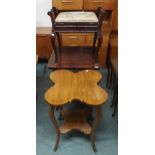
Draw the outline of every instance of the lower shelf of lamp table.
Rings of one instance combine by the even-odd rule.
[[[79,131],[84,133],[85,134],[89,135],[91,132],[91,127],[87,122],[87,120],[89,113],[87,110],[82,110],[79,112],[74,112],[67,110],[66,110],[62,112],[63,118],[64,116],[64,121],[61,126],[60,129],[60,133],[64,134],[70,131],[75,130],[79,130]]]

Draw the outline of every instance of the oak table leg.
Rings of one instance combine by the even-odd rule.
[[[94,138],[95,136],[94,135],[94,131],[97,125],[100,121],[102,116],[101,107],[102,106],[98,106],[94,107],[96,108],[96,115],[92,126],[92,130],[90,136],[91,143],[93,148],[94,152],[98,152],[97,151]]]
[[[56,130],[56,142],[54,147],[54,151],[56,151],[57,150],[60,138],[60,132],[59,127],[57,123],[56,119],[54,115],[54,111],[55,107],[51,105],[49,105],[49,112],[48,110],[50,118],[53,123],[54,126]]]

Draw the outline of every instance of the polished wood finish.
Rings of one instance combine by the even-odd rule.
[[[116,58],[112,58],[111,61],[111,65],[113,69],[114,73],[117,79],[118,77],[118,59]]]
[[[55,6],[60,10],[82,10],[83,8],[83,0],[52,0],[53,7],[54,6]]]
[[[62,45],[63,46],[69,46],[74,47],[81,46],[81,47],[85,46],[92,47],[93,43],[93,41],[94,35],[90,33],[85,34],[71,33],[64,33],[61,35]],[[102,46],[101,47],[98,53],[99,68],[100,67],[106,67],[107,50],[109,38],[109,33],[107,32],[102,32],[103,36]],[[55,55],[54,52],[51,56],[51,62],[48,63],[52,64],[48,66],[51,68],[56,68],[56,66],[58,65],[54,64],[55,59]],[[67,61],[69,55],[64,58],[63,59],[64,55],[62,55],[62,59]],[[79,52],[79,57],[81,57],[81,52]],[[66,67],[66,64],[64,68],[68,67],[68,65]],[[93,61],[90,61],[90,65],[91,63]],[[64,66],[60,64],[59,66]],[[117,54],[115,51],[114,54]],[[116,40],[118,39],[114,39],[112,40]],[[96,41],[96,45],[97,47],[97,43]],[[92,53],[91,51],[90,56]],[[86,60],[89,60],[89,56],[88,59]],[[81,62],[83,60],[82,58]],[[72,54],[71,57],[73,56]],[[70,62],[67,63],[69,64]],[[87,67],[89,67],[88,65]],[[113,56],[113,53],[112,54]]]
[[[81,33],[82,34],[76,33],[63,33],[62,36],[62,45],[65,46],[84,46],[85,44],[85,35]]]
[[[112,22],[112,31],[116,31],[117,33],[118,29],[118,0],[115,0],[115,5],[114,12],[114,16]]]
[[[109,45],[111,49],[110,48],[111,52],[111,58],[118,58],[118,35],[116,34],[112,34],[109,41]]]
[[[97,20],[98,17],[98,22],[74,22],[54,22],[56,21],[55,19],[58,15],[58,11],[54,6],[48,13],[48,14],[51,18],[51,19],[53,26],[53,32],[51,35],[51,43],[52,43],[55,55],[55,66],[58,66],[59,69],[61,65],[62,67],[64,68],[62,65],[64,63],[60,62],[62,61],[61,56],[62,54],[65,58],[66,56],[63,54],[67,54],[67,56],[69,63],[74,59],[76,59],[76,61],[82,65],[81,58],[79,58],[79,51],[77,54],[74,54],[74,57],[77,56],[76,58],[72,58],[72,57],[68,56],[68,52],[63,52],[63,50],[62,45],[64,40],[63,38],[61,39],[59,34],[64,32],[65,33],[73,32],[80,33],[82,32],[87,33],[92,33],[96,35],[94,35],[93,48],[92,59],[96,60],[95,61],[93,68],[91,62],[87,64],[90,64],[91,66],[86,67],[88,68],[92,67],[92,69],[97,66],[94,65],[98,64],[98,52],[101,46],[102,42],[102,37],[101,28],[104,15],[105,11],[101,8],[98,8],[96,11],[96,16],[94,13],[94,17],[95,15]],[[55,44],[56,36],[59,44],[58,45],[59,49],[57,49]],[[81,39],[81,43],[85,41],[84,35],[83,37],[83,41]],[[97,45],[95,48],[96,39],[97,41],[98,39]],[[85,60],[83,61],[87,61],[87,59],[88,58],[84,56]],[[78,65],[74,67],[78,69],[79,65]],[[72,38],[69,38],[73,40],[73,36],[69,36]],[[71,62],[75,65],[76,65],[76,62]],[[74,66],[68,66],[68,68],[70,68]],[[83,55],[86,55],[84,52],[83,51]],[[50,59],[49,61],[53,61],[52,62],[54,61]],[[69,57],[70,57],[71,60],[69,60]],[[80,51],[82,49],[81,47]],[[74,38],[75,40],[75,35]],[[91,55],[91,50],[90,53]],[[67,66],[64,67],[66,68]],[[75,51],[73,52],[75,53]],[[76,38],[77,40],[77,37]],[[74,45],[75,47],[75,44]]]
[[[48,62],[48,68],[53,69],[61,69],[61,68],[65,69],[69,68],[67,69],[99,69],[99,63],[95,63],[94,55],[93,52],[93,48],[91,47],[63,47],[63,51],[60,56],[59,59],[60,59],[60,63],[55,63],[56,59],[55,55],[55,51],[53,51],[51,56]]]
[[[53,31],[60,32],[65,32],[65,33],[69,32],[73,34],[73,32],[84,32],[82,33],[88,32],[86,33],[92,32],[96,32],[96,30],[101,29],[106,35],[106,36],[103,35],[102,37],[106,38],[107,38],[107,35],[109,35],[110,34],[110,28],[109,28],[111,24],[111,19],[110,12],[102,11],[102,9],[99,9],[97,14],[97,11],[96,14],[98,16],[99,20],[100,21],[98,26],[93,23],[88,25],[88,23],[78,23],[80,25],[77,25],[77,23],[70,23],[68,24],[72,24],[67,28],[67,24],[57,23],[52,26],[54,26]],[[91,38],[86,36],[88,35],[82,36],[81,35],[81,39],[78,39],[77,35],[73,36],[74,38],[73,40],[69,39],[69,35],[67,34],[68,35],[63,35],[61,39],[62,41],[62,46],[82,46],[84,44],[86,47],[87,45],[89,46],[94,44],[89,43],[89,38]],[[105,67],[106,67],[106,57],[107,53],[108,41],[106,42],[106,46],[103,46],[103,48],[101,43],[101,48],[96,48],[100,50],[99,53],[100,53],[99,56],[100,57],[99,60],[100,66]],[[48,14],[51,18],[52,21],[56,21],[55,20],[55,15],[56,17],[58,11],[55,8],[48,12]],[[98,59],[98,53],[97,51],[96,59]],[[102,16],[99,15],[102,14]],[[58,50],[53,50],[56,51]],[[51,22],[53,23],[55,22]],[[103,27],[104,25],[104,29]],[[93,34],[92,36],[94,36]],[[70,45],[69,44],[70,41]],[[60,51],[59,53],[61,53]],[[109,38],[109,36],[108,37]]]
[[[45,92],[44,97],[47,102],[49,105],[49,115],[52,122],[56,130],[56,142],[54,147],[54,151],[56,151],[57,150],[60,138],[60,133],[66,133],[72,130],[78,130],[88,135],[90,138],[93,149],[95,153],[97,151],[95,143],[95,130],[102,117],[101,109],[101,105],[105,103],[107,101],[108,95],[105,90],[98,86],[97,83],[101,80],[102,76],[100,72],[93,70],[85,70],[77,72],[73,72],[68,70],[58,70],[56,71],[55,71],[50,74],[50,78],[54,83],[54,85]],[[66,104],[71,104],[74,99],[82,101],[80,102],[86,104],[95,108],[96,112],[94,120],[91,126],[87,123],[87,119],[90,113],[90,111],[86,109],[81,110],[77,112],[77,111],[73,112],[64,110],[62,112],[63,118],[64,116],[64,121],[60,127],[59,127],[56,119],[54,113],[55,107],[59,107]]]
[[[37,26],[36,31],[37,36],[44,36],[52,34],[51,33],[51,27],[38,27]]]
[[[45,45],[44,47],[45,44],[45,37],[40,36],[42,37],[40,37],[36,36],[36,54],[40,56],[40,58],[45,59],[46,57]]]
[[[55,107],[51,105],[50,104],[48,110],[49,116],[50,118],[53,123],[54,126],[56,130],[56,142],[54,147],[54,151],[56,151],[57,150],[60,138],[60,130],[56,119],[54,113]]]
[[[99,7],[101,7],[106,10],[113,10],[114,6],[114,0],[84,0],[84,10],[95,10]]]
[[[39,56],[36,54],[36,65],[38,62]]]
[[[86,117],[89,115],[82,114],[82,119],[81,116],[81,112],[79,113],[67,112],[68,113],[66,117],[66,113],[65,116],[64,114],[65,120],[62,125],[62,126],[59,127],[57,121],[55,117],[54,110],[56,109],[55,106],[54,106],[50,104],[49,106],[49,110],[48,110],[50,118],[56,130],[56,141],[54,147],[54,151],[56,151],[58,147],[60,139],[60,133],[66,133],[75,129],[76,130],[78,130],[88,135],[90,138],[93,150],[95,151],[93,152],[97,152],[96,146],[95,143],[95,130],[102,117],[102,113],[101,106],[92,106],[94,107],[96,112],[94,121],[93,122],[91,127],[86,121]],[[79,116],[80,113],[80,117]],[[80,119],[80,123],[79,121]],[[84,115],[86,116],[83,116]]]
[[[63,11],[64,10],[74,10],[75,7],[77,7],[76,11],[77,10],[90,10],[93,8],[95,11],[98,6],[104,7],[108,9],[112,10],[112,17],[111,15],[104,19],[102,23],[103,42],[103,46],[101,46],[101,48],[99,52],[99,60],[100,66],[105,67],[106,67],[106,61],[108,43],[107,39],[111,38],[106,35],[110,35],[111,31],[118,31],[118,0],[96,0],[96,3],[95,0],[73,0],[72,3],[68,2],[67,4],[63,4],[62,0],[52,0],[52,5]],[[48,48],[51,48],[48,43],[49,41],[47,42],[43,39],[45,38],[39,38],[41,35],[45,37],[46,35],[50,35],[51,31],[51,28],[49,27],[39,27],[36,32],[37,36],[36,39],[37,44],[36,51],[40,56],[40,58],[43,58],[48,59],[51,52],[52,51]],[[72,44],[71,42],[70,46],[78,45],[80,46],[83,44],[77,39],[73,39]],[[65,46],[69,46],[69,40],[67,35],[65,36],[63,36],[63,41]],[[87,35],[85,35],[85,40],[84,44],[90,46],[92,41],[90,40],[88,39],[92,37],[87,37]],[[45,47],[48,47],[45,53],[44,51],[45,51]],[[44,54],[48,51],[49,54],[46,55]],[[73,6],[74,3],[78,3],[78,4]],[[82,35],[82,40],[84,40],[84,38]],[[113,6],[112,3],[114,3],[114,7],[111,6]],[[76,37],[76,34],[73,34],[73,36],[75,35]],[[51,40],[47,37],[48,39],[46,40]],[[103,41],[107,40],[106,41],[106,42]],[[109,6],[111,7],[106,7]],[[66,40],[65,38],[66,36]]]
[[[93,122],[92,128],[90,136],[91,141],[94,152],[98,152],[97,151],[95,143],[95,139],[94,141],[95,137],[95,130],[97,126],[101,120],[102,116],[102,111],[101,106],[95,106],[96,114],[95,118]]]
[[[65,133],[69,132],[73,130],[78,130],[88,135],[91,133],[91,127],[88,123],[87,120],[89,112],[88,113],[87,109],[82,109],[84,110],[80,110],[80,112],[73,112],[69,110],[64,110],[63,109],[62,114],[64,118],[64,121],[60,128],[60,133],[64,134]]]
[[[101,67],[106,67],[107,52],[109,37],[109,33],[104,31],[102,31],[103,36],[102,45],[99,51],[98,55],[99,61],[98,59],[100,66]],[[87,34],[86,37],[86,46],[92,46],[93,42],[93,37],[95,37],[91,34]]]
[[[101,80],[102,76],[100,72],[93,70],[88,70],[80,71],[76,73],[66,70],[59,70],[52,72],[50,75],[50,79],[54,82],[54,86],[47,90],[45,94],[45,99],[48,103],[56,106],[60,106],[68,103],[75,99],[77,99],[81,101],[82,102],[84,102],[89,105],[95,106],[100,105],[106,102],[106,101],[108,97],[108,93],[96,84]]]
[[[41,28],[37,28],[36,31],[36,54],[38,54],[40,59],[44,59],[48,60],[51,55],[52,51],[52,48],[50,40],[51,28],[52,27],[47,28],[39,27]]]
[[[100,66],[105,67],[106,67],[107,55],[108,48],[108,44],[110,36],[112,30],[116,31],[118,30],[117,25],[118,19],[117,14],[118,10],[117,10],[118,8],[118,0],[116,0],[117,1],[116,3],[115,1],[115,0],[88,0],[84,0],[84,9],[87,10],[94,10],[98,7],[101,7],[106,10],[112,11],[111,14],[112,15],[105,16],[105,18],[102,23],[102,29],[103,39],[102,46],[100,50],[98,56],[99,54],[99,60]],[[86,40],[86,44],[90,45],[91,43],[90,44],[87,38]],[[115,3],[117,8],[115,10]]]
[[[87,33],[85,36],[85,45],[88,46],[92,46],[93,44],[94,35],[90,33]],[[97,40],[95,45],[96,47],[97,45]]]
[[[101,64],[101,66],[106,67],[107,52],[108,46],[108,42],[110,34],[108,32],[104,32],[102,33],[103,35],[103,39],[102,46],[99,52],[99,61]]]

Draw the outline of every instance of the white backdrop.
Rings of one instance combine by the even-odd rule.
[[[47,12],[51,9],[52,5],[52,0],[36,0],[36,26],[39,27],[51,27],[51,23],[50,18],[47,14]]]

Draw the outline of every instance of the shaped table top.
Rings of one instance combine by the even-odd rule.
[[[108,95],[106,91],[98,85],[96,84],[101,80],[102,76],[101,73],[97,71],[93,70],[85,70],[77,72],[73,72],[68,70],[56,70],[50,74],[50,78],[54,83],[54,85],[46,91],[44,96],[46,101],[50,104],[52,105],[59,106],[66,104],[71,101],[76,99],[89,105],[95,106],[100,105],[106,102],[108,98]]]

